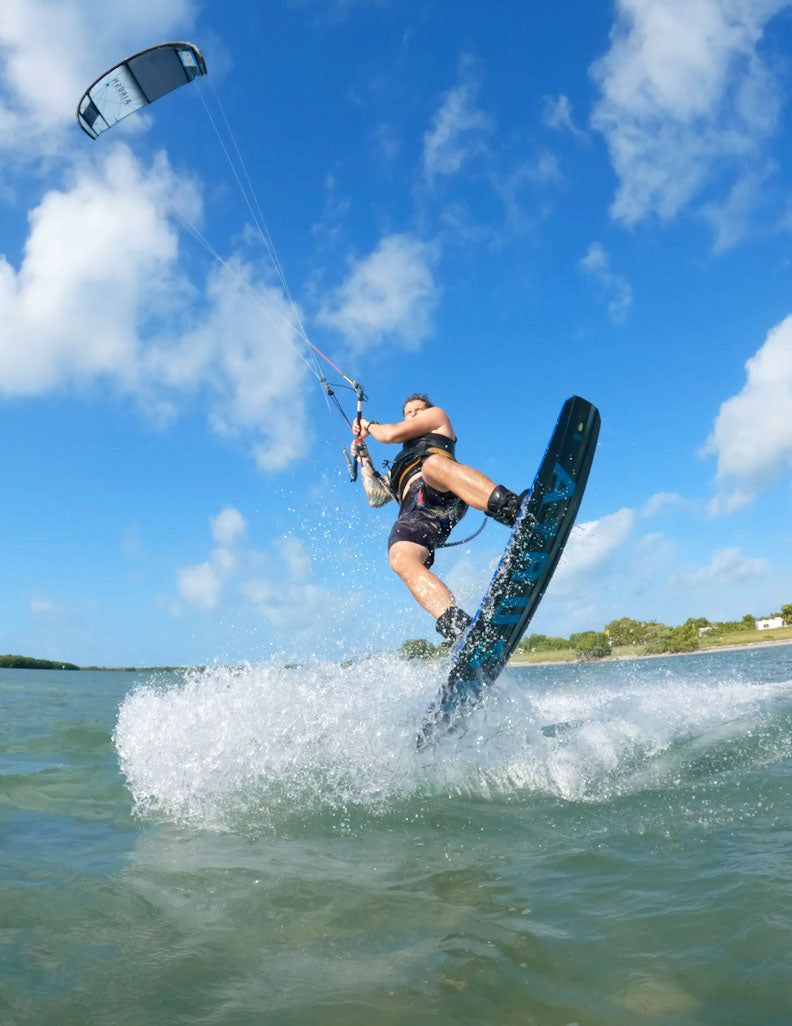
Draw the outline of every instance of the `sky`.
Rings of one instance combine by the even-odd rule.
[[[396,647],[407,637],[435,638],[433,624],[387,567],[386,542],[395,507],[371,510],[343,464],[350,429],[325,398],[301,332],[366,389],[368,417],[396,422],[405,395],[420,390],[448,412],[458,437],[458,458],[518,492],[530,486],[564,399],[581,394],[602,411],[600,442],[575,531],[530,630],[564,637],[623,616],[675,624],[695,615],[717,620],[770,615],[792,600],[792,153],[792,0],[560,0],[552,5],[440,0],[144,0],[110,9],[98,0],[2,0],[0,27],[0,651],[99,665],[164,665],[307,657],[339,659]],[[209,75],[170,94],[93,141],[76,126],[75,109],[83,91],[109,67],[138,50],[169,40],[189,40],[202,49]],[[478,539],[438,553],[435,567],[471,613],[483,595],[507,536],[491,521]],[[483,518],[471,510],[455,536],[473,533]],[[393,456],[391,447],[371,444],[375,461]],[[353,397],[336,389],[349,414]]]

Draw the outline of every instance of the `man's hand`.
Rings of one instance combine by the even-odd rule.
[[[365,439],[370,433],[370,422],[365,418],[361,418],[359,421],[357,418],[353,421],[352,428],[354,435],[361,440]]]

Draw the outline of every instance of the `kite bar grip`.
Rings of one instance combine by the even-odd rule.
[[[348,470],[351,482],[357,481],[358,467],[357,459],[353,462],[346,448],[345,447],[342,451]]]

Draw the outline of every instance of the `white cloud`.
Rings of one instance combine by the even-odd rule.
[[[626,318],[632,303],[632,289],[628,282],[622,277],[611,270],[609,256],[600,243],[593,242],[580,262],[581,268],[594,279],[599,282],[606,294],[612,297],[608,302],[608,312],[615,323],[623,323]]]
[[[137,51],[188,29],[192,22],[193,0],[136,0],[135,4],[115,5],[110,17],[104,0],[62,0],[56,4],[49,0],[3,0],[0,10],[0,151],[6,150],[9,159],[18,159],[22,155],[57,153],[67,131],[78,132],[74,118],[77,103],[85,88],[108,67]]]
[[[423,167],[427,178],[432,179],[438,176],[449,176],[458,173],[463,165],[475,157],[487,151],[486,139],[496,127],[491,117],[474,105],[476,86],[470,81],[466,81],[445,94],[440,107],[434,116],[431,127],[424,135]]]
[[[696,567],[676,574],[669,581],[669,587],[672,591],[683,590],[705,590],[710,592],[731,588],[765,576],[770,568],[765,559],[754,559],[743,556],[740,547],[731,547],[719,550],[714,553],[711,563],[707,566]]]
[[[592,115],[592,126],[605,135],[619,183],[612,209],[612,216],[630,225],[651,214],[670,219],[708,185],[717,171],[730,168],[747,191],[755,160],[761,157],[763,143],[776,127],[782,90],[761,58],[758,47],[767,21],[789,4],[789,0],[618,0],[610,51],[591,68],[602,94]],[[719,226],[721,245],[737,231],[736,224],[727,230],[723,221]],[[740,206],[744,208],[748,198],[741,197]]]
[[[579,580],[613,559],[615,553],[624,545],[631,533],[635,522],[635,512],[627,507],[614,513],[604,516],[598,520],[582,523],[575,526],[571,533],[557,571],[556,580],[567,589],[577,587]]]
[[[566,95],[562,94],[558,96],[544,96],[543,120],[547,126],[557,130],[562,129],[568,131],[580,140],[588,138],[586,133],[577,127],[573,119],[571,102]]]
[[[717,483],[719,492],[712,504],[713,513],[728,512],[748,503],[759,488],[769,485],[784,471],[792,466],[792,328],[791,315],[770,331],[764,344],[746,363],[747,379],[741,391],[723,403],[703,452],[717,456]]]
[[[0,321],[4,329],[0,338],[0,393],[7,395],[38,395],[64,384],[87,381],[107,373],[130,387],[134,384],[139,331],[152,310],[164,306],[168,297],[180,294],[185,286],[174,266],[178,248],[177,233],[166,217],[169,194],[178,188],[198,199],[191,182],[177,179],[162,156],[147,173],[139,166],[125,147],[112,150],[97,171],[83,170],[69,191],[50,191],[29,216],[31,228],[18,273],[0,256]]]
[[[438,288],[433,277],[434,251],[432,247],[407,234],[395,234],[383,238],[375,250],[367,257],[354,263],[345,282],[338,287],[321,309],[319,316],[320,322],[341,332],[353,348],[360,349],[383,340],[398,341],[408,349],[415,349],[432,330],[432,317],[438,298]]]
[[[312,559],[302,538],[292,534],[273,539],[270,552],[261,552],[246,545],[247,521],[235,507],[227,507],[210,520],[214,540],[220,542],[205,562],[177,570],[177,585],[180,596],[188,604],[206,612],[233,608],[236,616],[252,615],[256,621],[264,620],[278,632],[287,632],[288,645],[338,638],[343,624],[362,599],[359,595],[346,593],[343,597],[316,581]],[[175,616],[183,615],[179,605],[164,598],[161,605]]]
[[[697,504],[691,500],[685,498],[677,493],[663,492],[658,492],[651,496],[640,510],[640,516],[648,518],[654,517],[668,509],[675,509],[696,510]]]
[[[326,588],[311,582],[296,583],[286,581],[276,585],[266,580],[252,580],[243,584],[243,592],[260,615],[275,627],[292,629],[296,632],[310,633],[317,632],[319,623],[326,620],[328,615],[339,612],[338,598]]]
[[[58,620],[62,618],[65,612],[64,607],[52,599],[37,596],[30,599],[30,608],[32,613],[38,618],[49,621]]]
[[[239,511],[233,507],[226,507],[215,517],[211,518],[212,535],[221,546],[230,547],[243,538],[247,530],[247,521]]]
[[[212,552],[210,560],[201,564],[180,569],[177,574],[179,593],[187,602],[203,610],[211,610],[217,607],[223,595],[225,583],[243,567],[251,565],[250,553],[241,553],[239,546],[247,532],[247,521],[235,507],[227,506],[217,515],[210,518],[211,533],[218,545]]]
[[[209,396],[209,421],[218,434],[250,436],[252,453],[262,470],[279,470],[304,453],[308,443],[303,385],[307,369],[290,305],[281,291],[266,284],[253,266],[231,257],[224,268],[214,263],[203,294],[185,278],[179,267],[179,238],[173,219],[175,200],[193,223],[200,217],[200,198],[195,182],[175,174],[162,154],[146,169],[123,144],[108,149],[94,168],[82,167],[68,189],[50,191],[30,216],[31,229],[18,272],[0,255],[0,395],[42,395],[65,386],[88,385],[103,377],[121,390],[134,395],[156,416],[172,415],[184,394],[203,390]],[[289,418],[280,413],[288,404]]]
[[[223,585],[221,576],[216,566],[211,563],[207,562],[202,564],[183,568],[178,571],[178,586],[180,594],[188,603],[206,611],[214,609],[220,601]]]
[[[293,535],[288,535],[281,538],[277,543],[278,550],[291,576],[296,580],[302,580],[309,576],[311,569],[311,560],[301,539]]]
[[[738,243],[748,232],[755,218],[762,199],[762,187],[769,177],[771,170],[769,165],[752,171],[747,171],[734,183],[725,199],[706,203],[701,210],[702,215],[712,228],[714,236],[713,249],[715,253],[721,253]]]

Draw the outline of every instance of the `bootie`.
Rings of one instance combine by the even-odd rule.
[[[504,485],[498,485],[493,490],[488,500],[486,514],[500,523],[513,528],[519,514],[523,499],[528,493],[527,489],[519,495],[509,490]]]
[[[436,629],[443,637],[447,642],[452,643],[464,632],[471,623],[471,619],[465,611],[456,606],[451,606],[436,620]]]

